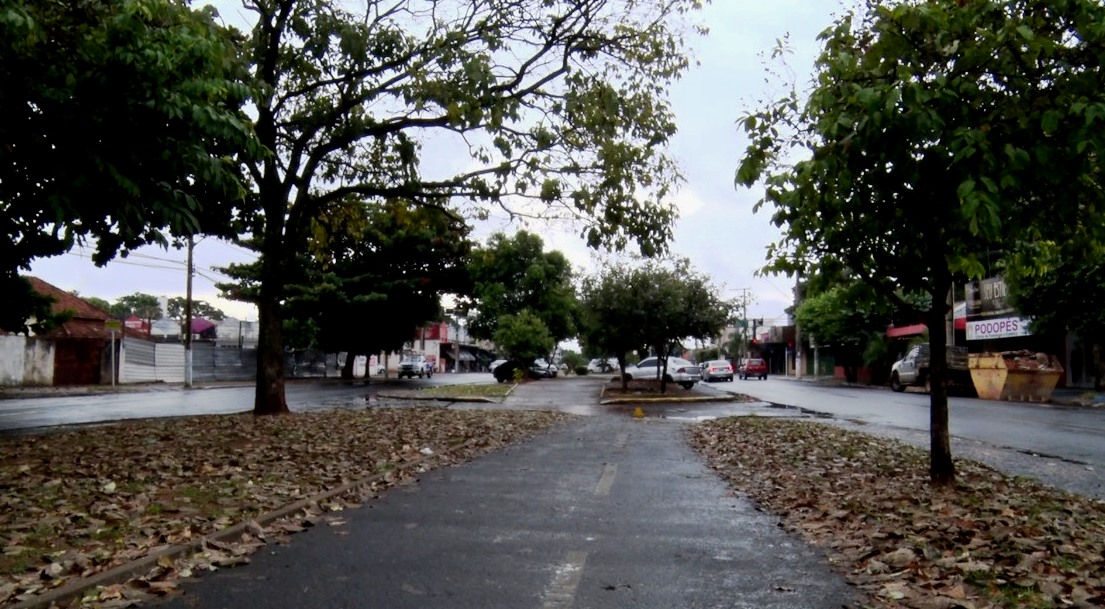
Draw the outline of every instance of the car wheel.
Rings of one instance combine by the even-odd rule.
[[[683,382],[679,384],[686,390],[689,390],[693,388],[694,384],[693,382]]]
[[[901,384],[899,377],[897,373],[893,373],[890,381],[891,389],[895,392],[902,392],[905,390],[905,386]]]
[[[767,375],[762,375],[760,378],[760,380],[765,380],[767,379]]]

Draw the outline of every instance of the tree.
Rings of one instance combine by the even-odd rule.
[[[82,297],[85,301],[101,310],[105,312],[112,312],[112,307],[111,303],[104,299],[93,296],[89,296],[87,297]],[[78,293],[74,290],[73,295],[79,297]]]
[[[567,258],[559,251],[543,252],[543,239],[532,233],[520,230],[511,238],[499,232],[491,236],[486,247],[474,250],[469,268],[474,300],[467,305],[476,310],[470,319],[469,332],[475,338],[493,339],[504,316],[517,316],[526,311],[539,321],[553,342],[549,349],[535,357],[548,354],[552,347],[576,333],[577,302],[573,285],[573,273]]]
[[[836,285],[825,291],[806,297],[797,308],[794,319],[807,336],[814,336],[818,345],[832,347],[837,363],[843,367],[848,382],[856,382],[858,378],[858,368],[865,363],[865,354],[874,336],[885,334],[887,326],[891,323],[894,310],[893,303],[873,292],[870,286],[862,282],[853,281]]]
[[[118,319],[125,319],[132,315],[147,321],[151,321],[162,317],[159,297],[144,293],[136,292],[133,294],[120,297],[112,304],[109,312]]]
[[[783,238],[769,249],[769,271],[806,272],[823,264],[844,265],[886,297],[906,307],[899,294],[924,293],[931,305],[920,313],[931,329],[943,325],[951,285],[982,275],[986,253],[1068,232],[1076,234],[1101,225],[1099,151],[1104,149],[1105,69],[1097,56],[1105,40],[1105,7],[1093,0],[970,0],[867,3],[863,14],[848,13],[822,33],[823,51],[816,63],[816,82],[803,104],[795,90],[741,119],[751,142],[737,172],[737,183],[749,187],[763,179],[767,190],[756,208],[774,205],[773,223],[783,228]],[[948,435],[946,361],[935,356],[931,373],[931,480],[937,484],[952,484],[955,475]],[[944,353],[946,341],[943,332],[930,333],[932,353]]]
[[[530,310],[525,309],[516,314],[505,314],[499,317],[492,339],[510,359],[525,362],[527,369],[537,358],[548,355],[557,344],[542,319]]]
[[[632,269],[616,265],[605,270],[601,275],[585,278],[581,288],[582,340],[591,348],[614,353],[619,359],[623,388],[628,387],[625,375],[626,355],[632,351],[648,347],[665,362],[658,370],[662,393],[666,389],[666,361],[675,345],[683,339],[703,339],[716,337],[729,319],[732,304],[723,300],[705,276],[692,271],[689,261],[682,259],[662,263],[650,262]]]
[[[216,321],[221,321],[227,318],[226,314],[218,308],[202,300],[192,300],[192,313],[193,317],[199,317]],[[186,302],[186,297],[170,297],[167,302],[167,307],[166,316],[172,319],[183,321]]]
[[[213,10],[192,11],[183,0],[93,0],[78,3],[0,0],[0,83],[0,112],[4,117],[0,129],[0,228],[8,237],[0,240],[0,291],[8,295],[0,306],[0,327],[20,330],[30,316],[40,316],[46,309],[32,299],[11,296],[31,289],[16,274],[38,258],[60,255],[80,241],[96,240],[93,260],[101,266],[128,249],[151,243],[166,245],[173,239],[201,232],[234,236],[240,229],[234,214],[244,197],[238,155],[261,155],[242,107],[249,93],[231,32],[216,24]]]
[[[1105,377],[1105,306],[1105,286],[1100,279],[1105,276],[1105,248],[1102,241],[1088,243],[1075,241],[1039,243],[1013,257],[1002,274],[1010,290],[1011,303],[1022,314],[1032,318],[1032,332],[1076,332],[1085,343],[1092,346],[1095,390],[1101,391]]]
[[[644,329],[649,322],[650,315],[643,305],[648,286],[648,278],[641,271],[631,269],[624,265],[612,265],[604,268],[601,273],[584,277],[580,289],[580,301],[581,319],[580,338],[586,352],[602,357],[612,355],[618,359],[623,381],[627,354],[648,347]]]
[[[659,252],[670,236],[675,208],[666,200],[678,173],[662,147],[676,129],[665,95],[666,86],[688,66],[680,29],[686,13],[700,5],[701,0],[643,3],[632,0],[484,0],[366,2],[361,13],[349,12],[350,4],[327,0],[285,0],[247,3],[257,18],[246,48],[262,93],[256,100],[255,132],[272,155],[247,165],[255,187],[251,199],[263,211],[253,232],[261,253],[258,304],[260,320],[255,414],[285,413],[282,321],[285,284],[312,219],[330,205],[352,196],[367,203],[399,198],[443,210],[451,200],[465,205],[465,217],[483,216],[496,207],[514,215],[564,216],[581,220],[583,234],[591,246],[625,247],[632,239],[647,253]],[[429,175],[422,157],[424,142],[432,141],[434,151],[462,145],[466,170]]]
[[[412,339],[416,328],[442,317],[441,298],[444,293],[466,293],[468,284],[467,263],[472,246],[467,225],[448,211],[397,200],[372,205],[353,199],[333,204],[311,222],[310,239],[298,247],[300,254],[285,280],[287,296],[285,304],[288,316],[284,329],[289,347],[313,347],[329,352],[348,352],[343,378],[352,378],[354,356],[399,350]],[[240,297],[255,298],[258,292],[259,262],[245,265],[233,265],[222,270],[239,281],[219,284],[224,293],[233,292]]]

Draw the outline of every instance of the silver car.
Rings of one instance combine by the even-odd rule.
[[[703,381],[708,382],[717,380],[734,381],[734,370],[732,364],[726,360],[712,360],[705,362],[702,366],[702,375]]]
[[[701,370],[699,366],[685,359],[676,357],[668,357],[667,362],[667,372],[666,381],[676,383],[686,389],[691,389],[697,381],[702,380]],[[631,366],[626,366],[625,375],[628,379],[658,379],[662,363],[661,359],[656,357],[649,357]]]

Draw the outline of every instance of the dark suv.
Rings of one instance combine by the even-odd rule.
[[[750,377],[756,377],[762,380],[766,380],[768,372],[767,364],[764,359],[758,358],[749,358],[741,367],[740,378],[745,381]]]

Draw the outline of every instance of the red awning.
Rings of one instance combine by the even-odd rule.
[[[911,325],[898,327],[889,327],[885,335],[890,338],[894,338],[918,335],[922,334],[927,330],[927,326],[923,324],[915,324]]]

